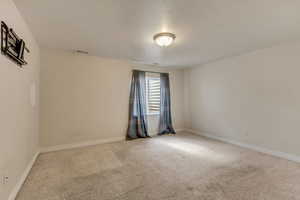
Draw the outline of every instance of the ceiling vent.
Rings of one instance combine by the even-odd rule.
[[[88,52],[87,51],[79,50],[75,50],[76,53],[83,54],[88,54]]]

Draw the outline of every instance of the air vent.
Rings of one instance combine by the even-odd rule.
[[[87,51],[79,50],[75,50],[76,53],[83,54],[88,54],[88,52]]]
[[[138,66],[141,65],[155,66],[159,66],[160,64],[157,62],[152,62],[140,60],[134,59],[132,59],[131,62],[136,65]]]

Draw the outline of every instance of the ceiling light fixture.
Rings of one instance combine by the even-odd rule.
[[[164,47],[166,47],[172,44],[176,37],[175,34],[167,32],[161,32],[163,33],[159,33],[155,35],[154,36],[153,38],[157,45]]]

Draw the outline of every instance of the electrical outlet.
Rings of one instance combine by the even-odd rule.
[[[9,180],[9,177],[7,176],[3,176],[2,178],[2,182],[5,186],[8,182]]]

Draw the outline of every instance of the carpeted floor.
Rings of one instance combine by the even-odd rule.
[[[252,151],[187,133],[181,133],[174,136],[163,136],[145,139],[107,144],[43,154],[39,157],[16,200],[163,200],[287,200],[300,200],[300,165],[296,163]]]

